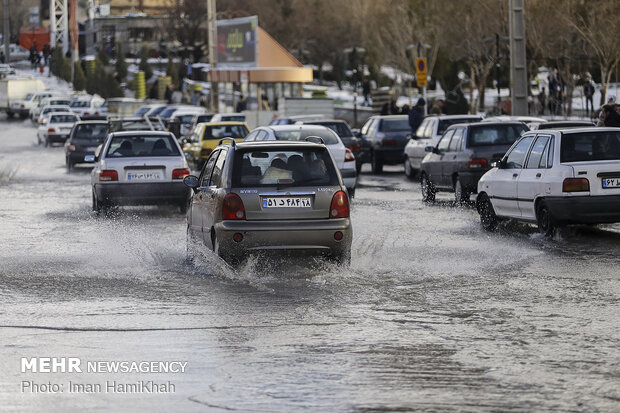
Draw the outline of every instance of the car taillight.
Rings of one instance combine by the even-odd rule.
[[[486,158],[471,158],[469,161],[469,168],[474,169],[478,169],[487,168],[488,163]]]
[[[358,144],[352,144],[347,147],[353,152],[359,152],[361,149],[360,145]]]
[[[201,157],[208,157],[212,151],[211,149],[202,149],[200,153]]]
[[[330,208],[330,213],[329,218],[345,218],[349,217],[349,205],[348,198],[345,192],[341,191],[337,191],[333,196]]]
[[[174,169],[172,172],[172,179],[183,179],[190,174],[190,173],[189,169],[185,168],[181,169]]]
[[[22,109],[26,107],[24,106],[26,105],[22,104],[20,106]]]
[[[41,124],[45,124],[45,120],[43,118],[40,122]]]
[[[222,206],[222,220],[245,220],[245,211],[242,199],[238,195],[233,193],[230,193],[225,196]]]
[[[396,140],[390,139],[383,139],[381,142],[382,146],[395,146],[397,145]]]
[[[567,178],[564,179],[562,188],[563,192],[586,192],[590,191],[589,179],[585,178]]]
[[[49,128],[48,131],[48,133],[55,133],[55,129],[53,128]]]
[[[83,112],[83,114],[84,116],[89,115],[89,112]]]
[[[76,150],[76,149],[75,145],[71,144],[69,146],[68,144],[67,151],[70,152],[75,152]]]
[[[350,149],[347,148],[345,154],[345,162],[350,162],[355,161],[355,157]]]
[[[103,170],[100,172],[99,179],[101,181],[118,181],[118,174],[116,170]]]

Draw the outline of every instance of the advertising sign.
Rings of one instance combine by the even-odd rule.
[[[217,21],[217,63],[218,67],[253,67],[257,66],[257,35],[258,21],[257,16]]]
[[[39,25],[40,21],[39,16],[39,7],[30,7],[29,10],[29,25]]]

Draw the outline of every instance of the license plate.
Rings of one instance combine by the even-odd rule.
[[[163,175],[162,171],[138,171],[134,172],[127,172],[127,181],[144,181],[159,180],[163,180]]]
[[[86,162],[94,162],[95,160],[95,156],[93,155],[85,155],[84,160]]]
[[[262,198],[262,204],[263,208],[311,208],[311,201],[310,197],[270,197],[268,198]]]
[[[602,187],[606,189],[609,188],[620,188],[620,178],[603,178],[602,181]]]

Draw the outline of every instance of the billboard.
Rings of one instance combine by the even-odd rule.
[[[217,67],[257,67],[257,37],[258,21],[257,16],[217,21]]]

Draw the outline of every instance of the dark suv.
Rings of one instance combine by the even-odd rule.
[[[362,149],[361,162],[364,163],[370,161],[373,173],[381,173],[383,169],[384,164],[394,165],[399,164],[404,162],[404,148],[408,141],[408,137],[412,132],[407,115],[388,115],[386,116],[373,116],[361,127],[360,136],[362,139]],[[363,156],[367,152],[367,157]]]
[[[460,204],[469,200],[470,194],[476,192],[478,181],[486,171],[490,169],[492,163],[500,160],[506,152],[522,133],[528,130],[527,126],[520,122],[479,122],[467,124],[459,124],[449,127],[436,145],[426,147],[427,154],[421,164],[421,183],[423,200],[427,202],[433,202],[437,191],[446,191],[455,193],[456,202]]]
[[[65,156],[67,168],[70,172],[75,164],[88,163],[95,163],[95,153],[96,149],[105,139],[109,131],[109,125],[107,121],[80,121],[75,124],[65,145]]]

